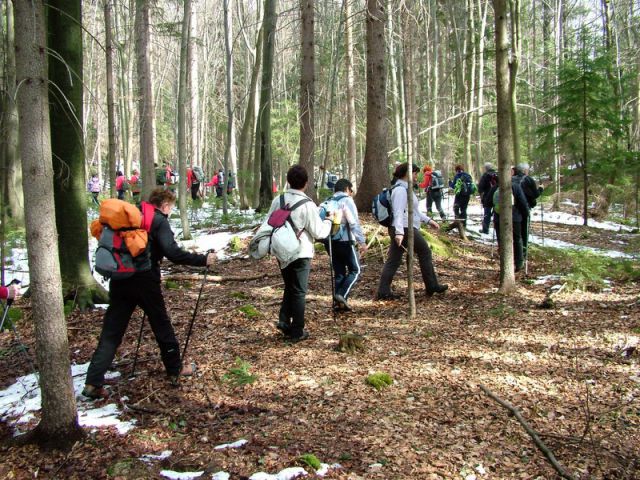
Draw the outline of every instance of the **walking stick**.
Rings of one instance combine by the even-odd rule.
[[[184,359],[186,354],[190,338],[192,332],[200,301],[206,281],[207,276],[209,272],[209,268],[208,265],[205,269],[203,279],[197,299],[196,303],[192,317],[189,327],[182,354],[181,358]],[[212,254],[212,251],[207,252]]]
[[[542,201],[540,202],[541,212],[541,216],[542,236],[542,246],[544,247],[545,242],[544,223],[544,209]]]
[[[526,221],[527,223],[527,234],[525,252],[525,277],[528,276],[528,245],[530,230],[530,226],[531,222],[530,221],[530,217],[527,217]]]
[[[135,375],[135,374],[137,363],[138,358],[139,350],[141,343],[142,336],[145,320],[146,315],[144,313],[141,320],[141,323],[134,357],[132,371],[129,376],[130,379],[136,376]]]

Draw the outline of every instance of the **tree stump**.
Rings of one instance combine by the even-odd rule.
[[[453,220],[448,226],[444,228],[445,232],[448,232],[457,228],[461,239],[467,241],[468,239],[464,225],[463,221],[461,220]]]
[[[364,350],[364,337],[350,332],[340,335],[339,343],[336,348],[337,351],[344,353],[354,354],[360,351]]]

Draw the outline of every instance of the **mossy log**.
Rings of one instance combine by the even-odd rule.
[[[340,335],[339,342],[336,348],[337,351],[344,353],[348,353],[353,354],[358,352],[364,350],[364,337],[350,332]]]

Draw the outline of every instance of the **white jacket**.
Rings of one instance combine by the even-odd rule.
[[[287,263],[281,263],[279,268],[284,269],[291,263],[300,258],[313,258],[314,254],[314,241],[317,239],[324,239],[330,234],[331,226],[331,221],[327,219],[323,221],[319,214],[318,208],[312,200],[299,207],[291,213],[291,219],[298,230],[304,229],[299,238],[301,243],[301,247],[299,253]],[[303,191],[290,188],[282,194],[285,200],[285,204],[293,205],[305,198],[309,198]],[[267,217],[274,211],[280,208],[280,196],[277,196],[273,201],[268,213]]]

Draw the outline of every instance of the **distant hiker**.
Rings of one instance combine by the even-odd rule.
[[[187,168],[187,189],[190,190],[191,196],[194,201],[202,196],[200,189],[201,182],[204,180],[204,173],[201,167],[197,166]]]
[[[516,166],[515,171],[515,176],[518,180],[525,196],[526,197],[529,210],[533,209],[537,204],[537,200],[543,192],[543,187],[538,187],[534,179],[528,175],[530,171],[529,165],[525,163],[521,163]],[[528,255],[528,243],[530,224],[530,216],[528,213],[521,223],[523,250],[524,258],[526,259]]]
[[[130,176],[129,182],[131,189],[132,197],[135,203],[138,204],[140,203],[140,197],[142,186],[142,182],[139,173],[138,169],[133,169],[131,173],[131,178]]]
[[[391,284],[394,276],[401,263],[403,255],[407,248],[407,234],[410,223],[414,230],[414,251],[418,258],[427,296],[431,296],[435,293],[443,293],[448,289],[448,285],[439,283],[434,269],[431,250],[420,231],[420,223],[425,223],[436,229],[440,228],[436,222],[418,210],[418,198],[413,191],[413,218],[409,221],[407,212],[408,194],[408,163],[403,163],[398,166],[393,174],[395,181],[391,194],[391,205],[393,213],[392,226],[388,228],[391,241],[388,253],[388,258],[383,268],[377,291],[377,299],[382,300],[399,298],[391,290]],[[413,164],[413,173],[420,171],[417,166]]]
[[[476,187],[470,174],[464,171],[463,165],[458,164],[455,167],[456,176],[449,182],[449,187],[454,190],[454,211],[455,219],[462,221],[464,226],[466,227],[467,214],[467,209],[470,198],[476,192]]]
[[[216,197],[218,197],[219,198],[223,196],[224,186],[224,171],[221,167],[216,175],[216,180],[215,185]]]
[[[294,165],[287,171],[287,181],[290,187],[284,193],[274,199],[269,210],[268,215],[281,208],[280,196],[284,198],[284,204],[292,206],[301,201],[306,202],[291,212],[290,218],[299,232],[300,250],[288,263],[280,263],[281,272],[285,285],[282,299],[277,327],[286,337],[295,342],[307,339],[310,334],[304,329],[305,323],[304,315],[311,261],[314,255],[314,240],[326,238],[329,234],[331,229],[331,217],[322,220],[315,205],[304,192],[308,182],[308,175],[306,169],[300,165]]]
[[[278,188],[275,176],[273,176],[272,179],[272,193],[274,193],[274,194],[278,192]]]
[[[0,300],[14,300],[19,297],[21,292],[19,283],[12,283],[7,286],[0,286]]]
[[[96,206],[100,206],[100,203],[98,199],[99,194],[101,190],[100,180],[97,174],[93,174],[87,185],[87,189],[92,195],[92,200]]]
[[[520,184],[520,178],[513,174],[511,184],[512,221],[513,239],[514,261],[515,271],[518,272],[524,268],[524,253],[522,231],[522,225],[529,215],[529,208],[526,197]],[[499,189],[496,189],[493,195],[494,226],[498,240],[499,248],[503,248],[500,244],[500,206],[499,201],[501,193]]]
[[[170,381],[176,383],[180,375],[193,375],[192,365],[183,366],[179,345],[166,309],[161,287],[160,263],[164,256],[174,263],[195,266],[211,266],[215,260],[215,254],[211,253],[206,255],[191,253],[181,249],[176,242],[167,218],[175,204],[176,194],[158,187],[150,194],[149,203],[143,201],[141,205],[144,217],[151,216],[146,254],[150,256],[148,270],[137,271],[129,278],[110,281],[110,304],[104,316],[102,330],[99,342],[87,371],[86,384],[82,394],[90,398],[99,398],[107,395],[103,387],[105,373],[110,366],[125,333],[131,316],[137,306],[142,308],[151,326],[161,353],[161,358]]]
[[[492,164],[490,163],[484,163],[484,169],[485,171],[481,177],[478,186],[478,192],[481,197],[481,201],[483,209],[482,232],[484,234],[488,234],[490,225],[493,206],[493,194],[498,187],[498,176]]]
[[[428,196],[429,191],[431,186],[432,173],[433,169],[430,165],[423,166],[423,178],[419,185],[420,189],[424,190],[426,196]]]
[[[442,220],[446,220],[446,215],[442,207],[443,191],[445,186],[443,177],[440,170],[434,170],[431,176],[431,184],[428,190],[427,199],[427,208],[428,216],[432,216],[432,207],[434,203],[439,214]]]
[[[347,300],[350,293],[358,279],[361,271],[359,260],[360,255],[365,253],[367,249],[366,241],[359,222],[357,208],[352,198],[353,192],[352,183],[347,179],[339,179],[335,185],[335,194],[320,206],[321,214],[332,212],[342,212],[340,223],[337,228],[337,232],[332,231],[333,235],[326,240],[326,247],[331,240],[332,264],[335,276],[335,295],[334,299],[338,308],[342,310],[350,310]],[[358,250],[355,245],[357,241]]]
[[[115,186],[117,193],[117,198],[121,200],[124,200],[125,190],[125,183],[126,179],[122,172],[123,171],[118,170],[116,173],[116,179]]]
[[[228,175],[227,186],[227,194],[228,196],[232,195],[234,188],[236,187],[235,176],[231,170]]]

